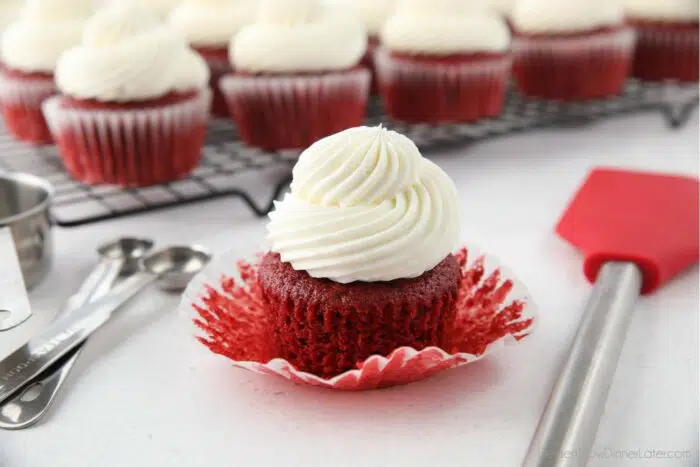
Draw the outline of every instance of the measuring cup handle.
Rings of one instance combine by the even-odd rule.
[[[31,340],[8,357],[0,362],[0,403],[11,397],[13,393],[22,387],[44,370],[82,342],[110,318],[113,312],[155,280],[158,276],[146,273],[140,273],[124,281],[103,298],[82,307],[71,314],[56,321],[44,332],[39,336]]]
[[[604,265],[601,269],[583,315],[582,320],[568,356],[550,396],[522,467],[570,467],[587,465],[598,427],[631,319],[634,306],[642,288],[642,273],[634,263],[612,262]]]

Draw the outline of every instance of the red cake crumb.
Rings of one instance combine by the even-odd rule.
[[[124,102],[106,102],[93,99],[78,99],[68,96],[64,96],[62,102],[63,107],[70,108],[92,110],[132,110],[136,109],[140,110],[144,109],[155,108],[175,104],[186,101],[197,95],[196,91],[188,92],[170,92],[158,98],[145,100]]]
[[[260,264],[259,281],[268,310],[275,339],[282,356],[301,370],[324,376],[332,376],[355,367],[372,354],[384,355],[401,346],[410,346],[419,350],[429,346],[444,346],[454,315],[454,306],[457,299],[461,273],[457,259],[451,255],[433,269],[414,279],[403,279],[386,282],[340,284],[327,279],[314,279],[305,272],[294,270],[290,264],[281,261],[279,254],[267,253]]]

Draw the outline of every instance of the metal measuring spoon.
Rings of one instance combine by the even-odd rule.
[[[59,311],[56,320],[68,315],[84,305],[104,296],[110,291],[118,277],[132,275],[137,271],[139,261],[153,246],[153,240],[127,237],[100,246],[97,250],[100,260],[97,265],[83,282],[76,293],[70,297],[64,307]],[[0,429],[20,429],[28,427],[37,422],[47,411],[78,357],[84,345],[84,341],[58,362],[44,371],[13,397],[0,406]]]
[[[109,320],[112,314],[147,286],[155,282],[162,289],[168,291],[180,291],[184,289],[191,278],[204,268],[211,258],[210,253],[200,247],[174,246],[154,253],[144,258],[140,263],[140,271],[116,286],[104,297],[81,307],[69,315],[56,321],[46,330],[0,362],[0,403],[5,401],[39,374],[79,345],[93,333]]]

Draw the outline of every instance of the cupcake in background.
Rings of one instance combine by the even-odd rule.
[[[58,58],[67,49],[79,43],[84,25],[93,12],[93,2],[89,0],[27,0],[19,14],[19,18],[4,31],[0,48],[2,66],[0,70],[0,103],[6,127],[10,134],[20,140],[36,144],[47,144],[53,142],[42,113],[41,106],[43,101],[57,92],[54,82],[54,72]]]
[[[698,0],[625,0],[624,5],[628,23],[634,27],[637,33],[637,41],[632,76],[648,81],[661,81],[670,80],[682,82],[698,82],[699,65],[699,30],[700,8]]]
[[[119,2],[102,9],[89,20],[84,31],[82,43],[64,53],[58,61],[55,75],[58,88],[62,94],[51,98],[44,103],[43,110],[65,166],[75,179],[91,184],[105,183],[123,186],[144,186],[178,179],[188,174],[199,162],[210,107],[211,93],[208,88],[208,68],[202,58],[187,46],[183,38],[149,11],[128,2]]]
[[[515,7],[516,0],[488,0],[488,7],[493,11],[500,15],[506,20],[510,28],[511,24],[511,16]]]
[[[386,112],[392,119],[410,123],[432,123],[469,122],[498,115],[502,108],[511,60],[509,52],[510,34],[505,21],[493,12],[481,7],[482,3],[460,0],[403,0],[398,5],[396,14],[385,23],[381,33],[381,45],[374,55],[380,91]]]
[[[140,6],[150,11],[158,16],[162,20],[166,20],[172,10],[182,2],[182,0],[106,0],[108,6],[114,3],[119,3],[123,1],[135,1]]]
[[[240,137],[248,145],[269,150],[305,148],[321,138],[350,127],[357,126],[364,120],[371,73],[359,64],[366,50],[367,39],[364,27],[357,16],[341,6],[325,4],[318,0],[264,0],[256,22],[243,28],[231,43],[230,52],[234,73],[221,78],[220,85],[232,116],[238,125]]]
[[[5,31],[5,29],[19,17],[22,2],[17,0],[0,0],[0,34]]]
[[[451,253],[457,244],[459,232],[459,200],[455,184],[437,165],[423,158],[414,143],[404,136],[380,127],[360,127],[350,129],[318,141],[302,153],[293,171],[291,190],[270,215],[268,230],[272,250],[262,258],[258,278],[280,356],[300,370],[324,377],[331,377],[353,368],[371,355],[385,355],[402,346],[410,346],[418,350],[431,346],[445,346],[454,317],[461,275],[457,259]]]
[[[384,24],[394,12],[397,0],[346,0],[356,8],[365,24],[368,35],[368,44],[367,51],[361,63],[372,71],[372,92],[375,93],[377,89],[376,73],[374,69],[374,53],[379,44],[379,34]]]
[[[228,108],[219,87],[219,81],[222,76],[231,72],[228,49],[232,37],[244,26],[253,22],[257,16],[258,0],[186,0],[170,12],[169,24],[183,35],[188,42],[205,60],[209,66],[211,75],[210,84],[213,93],[212,114],[218,117],[228,117]]]
[[[513,53],[514,57],[513,72],[517,87],[522,94],[528,97],[562,101],[582,101],[618,95],[623,89],[631,64],[635,35],[633,30],[625,24],[622,6],[615,0],[572,0],[565,2],[558,0],[518,0],[511,19],[514,30]]]

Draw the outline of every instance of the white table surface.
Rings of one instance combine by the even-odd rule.
[[[173,312],[179,300],[151,290],[137,299],[92,340],[49,416],[41,425],[21,432],[0,432],[0,467],[273,466],[361,466],[510,467],[519,465],[575,328],[591,286],[584,280],[578,255],[552,234],[552,227],[565,203],[589,168],[602,164],[698,175],[698,116],[680,131],[668,130],[659,115],[647,114],[608,120],[583,128],[546,130],[498,139],[433,157],[456,180],[463,202],[463,236],[502,258],[527,284],[540,309],[540,325],[531,339],[475,364],[412,385],[367,393],[345,393],[305,387],[235,369],[188,337],[182,318]],[[693,270],[638,304],[599,432],[592,466],[645,465],[677,467],[698,466],[698,274]],[[94,264],[96,245],[119,235],[137,234],[155,237],[161,243],[198,241],[219,251],[236,247],[244,254],[261,242],[265,221],[254,218],[240,200],[226,199],[56,232],[56,261],[49,279],[31,295],[35,316],[16,330],[0,335],[0,356],[4,356],[41,328]],[[684,459],[657,459],[643,463],[632,456],[652,450],[673,452]]]

